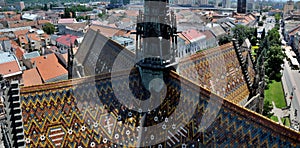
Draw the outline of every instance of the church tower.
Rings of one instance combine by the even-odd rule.
[[[136,39],[136,61],[145,87],[148,87],[150,81],[156,78],[163,78],[163,71],[172,69],[172,66],[176,65],[176,60],[175,60],[177,48],[177,37],[176,20],[174,12],[169,12],[168,5],[169,4],[168,0],[145,0],[144,5],[144,14],[140,11],[137,18]]]

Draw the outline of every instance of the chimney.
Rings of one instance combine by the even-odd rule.
[[[32,68],[36,68],[36,62],[34,61],[32,65]]]

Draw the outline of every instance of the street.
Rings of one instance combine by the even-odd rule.
[[[290,118],[292,122],[292,124],[294,120],[300,122],[300,118],[299,114],[300,108],[300,93],[298,89],[300,89],[300,81],[299,77],[300,73],[298,73],[298,70],[291,70],[291,69],[288,63],[285,58],[284,63],[284,67],[282,79],[283,89],[284,87],[284,92],[286,95],[286,99],[287,105],[290,105],[291,102],[290,114]]]

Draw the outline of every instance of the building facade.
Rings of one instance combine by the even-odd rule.
[[[248,11],[246,10],[247,8],[246,4],[247,6],[247,1],[245,0],[238,0],[237,3],[237,13],[245,13]]]
[[[284,6],[283,10],[283,14],[286,15],[290,13],[290,12],[294,10],[294,2],[291,0],[289,0],[289,2],[288,0]]]

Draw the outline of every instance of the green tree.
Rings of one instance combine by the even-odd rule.
[[[263,26],[263,22],[261,21],[259,21],[258,24],[258,26]]]
[[[223,36],[219,38],[219,45],[222,45],[228,43],[232,41],[232,37],[229,35],[225,36]]]
[[[266,20],[266,16],[264,15],[262,18],[262,20]]]
[[[265,101],[263,108],[263,115],[269,118],[272,116],[273,116],[274,113],[271,113],[271,112],[273,108],[273,107],[269,101]]]
[[[270,42],[270,45],[276,46],[274,45],[280,45],[281,44],[280,39],[280,35],[277,29],[275,28],[271,29],[268,33],[268,38]]]
[[[55,31],[55,26],[53,24],[49,23],[45,23],[43,27],[41,28],[48,34],[53,34]]]
[[[276,13],[275,15],[275,19],[276,23],[279,23],[281,17],[279,13]]]
[[[47,4],[44,4],[43,10],[46,11],[48,11],[48,7]]]
[[[71,17],[70,13],[70,9],[69,8],[65,8],[63,18],[70,18]]]
[[[282,69],[281,66],[284,62],[283,60],[285,57],[285,56],[281,49],[281,46],[277,45],[275,45],[275,46],[271,44],[272,45],[267,51],[266,62],[265,60],[266,64],[265,66],[266,68],[265,74],[269,76],[271,80],[277,80],[281,78],[280,71]]]
[[[251,42],[252,45],[256,44],[256,39],[257,37],[255,35],[255,28],[251,28],[243,25],[236,25],[236,27],[232,29],[233,33],[233,37],[236,38],[240,46],[241,45],[244,43],[244,42],[246,38],[250,39],[250,41],[254,41],[253,43]]]

